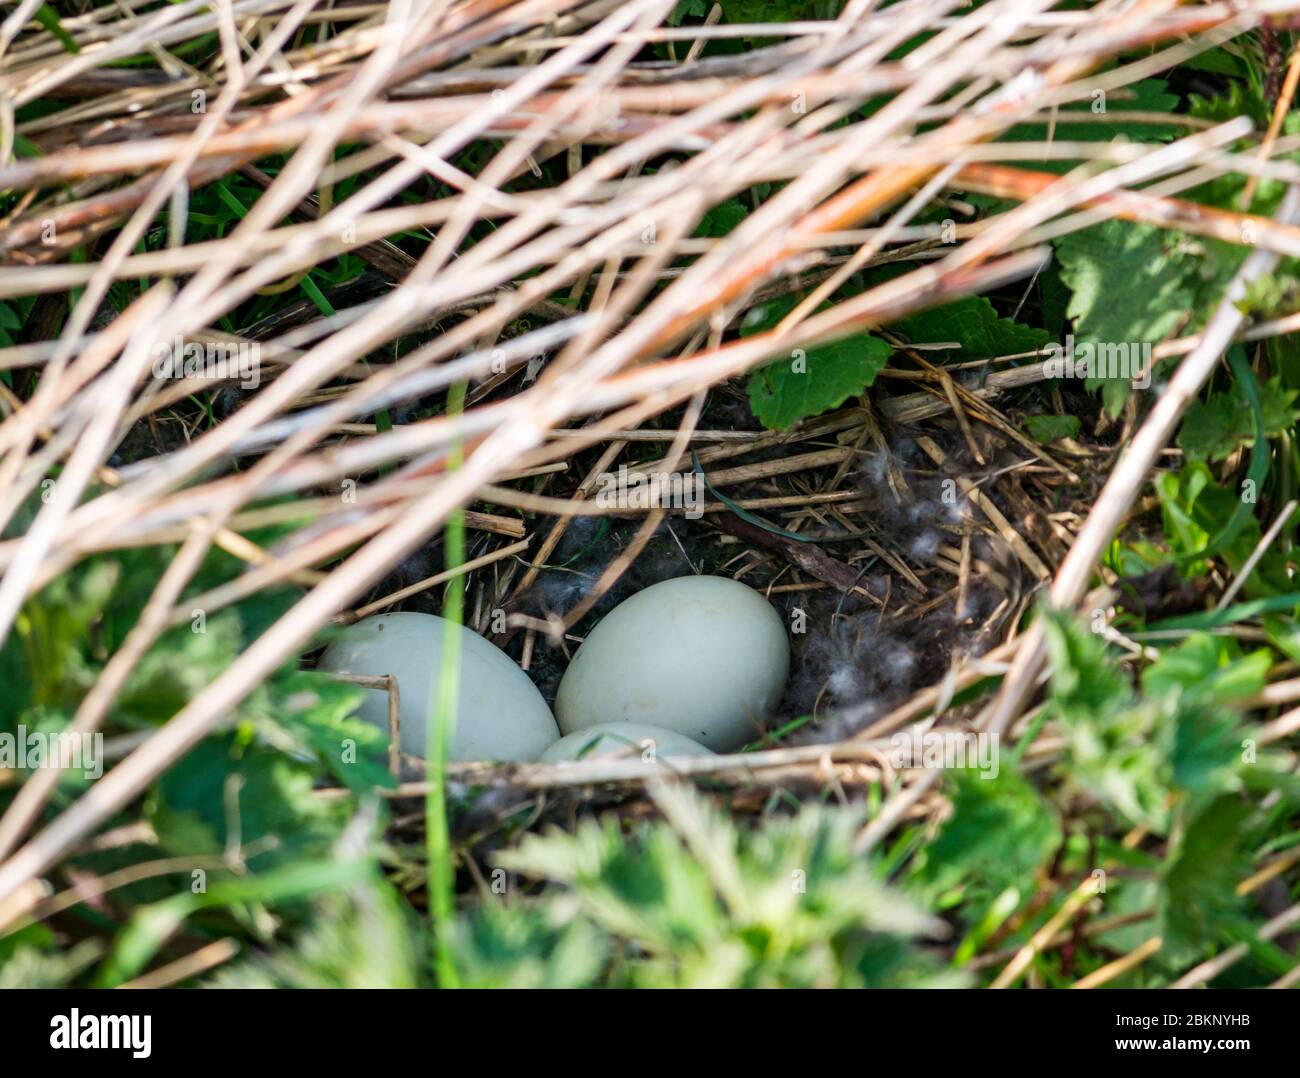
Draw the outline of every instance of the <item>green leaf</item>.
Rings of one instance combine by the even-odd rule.
[[[706,237],[723,237],[745,220],[748,211],[740,199],[732,198],[710,208],[703,216],[695,231],[695,236]]]
[[[1050,137],[1053,142],[1089,142],[1110,141],[1120,137],[1136,142],[1168,141],[1182,134],[1185,129],[1177,124],[1125,119],[1108,119],[1108,113],[1124,112],[1174,113],[1180,104],[1179,96],[1168,92],[1168,84],[1162,79],[1148,79],[1113,91],[1105,96],[1065,105],[1057,109],[1052,119],[1018,124],[1007,131],[999,140],[1009,142],[1045,142]],[[1065,173],[1077,163],[1073,159],[1049,159],[1032,164],[1037,170]],[[1090,113],[1098,118],[1091,120],[1074,119],[1071,114]]]
[[[229,965],[202,986],[217,988],[405,988],[418,987],[420,957],[429,945],[414,928],[396,891],[377,877],[357,883],[341,894],[326,894],[316,902],[308,925],[291,945]]]
[[[241,622],[233,612],[226,611],[208,618],[202,632],[192,632],[189,623],[169,631],[147,655],[133,672],[118,701],[120,711],[153,723],[166,721],[229,666],[240,651],[242,640]]]
[[[248,860],[255,866],[278,863],[292,856],[322,851],[343,826],[347,809],[343,803],[328,803],[313,795],[314,769],[255,742],[244,746],[236,734],[207,739],[161,776],[145,812],[163,848],[178,855],[221,854],[232,840],[252,850]]]
[[[1049,336],[1045,330],[1025,326],[1011,319],[999,317],[992,303],[984,296],[966,296],[945,305],[926,310],[892,324],[890,328],[916,343],[955,342],[959,347],[960,359],[989,358],[1037,351],[1047,343]]]
[[[819,0],[720,0],[727,21],[733,23],[777,22],[782,21],[799,21],[818,17]]]
[[[764,23],[813,20],[829,18],[838,12],[825,11],[826,0],[720,0],[725,21],[731,24]],[[765,44],[779,39],[757,38],[752,40],[756,44]],[[713,7],[710,2],[706,7]]]
[[[1300,283],[1295,280],[1293,272],[1274,272],[1264,274],[1246,283],[1244,294],[1234,303],[1238,310],[1248,317],[1259,319],[1270,319],[1291,313],[1295,307],[1295,297]]]
[[[1226,701],[1255,695],[1263,689],[1272,662],[1268,649],[1260,649],[1243,658],[1235,639],[1197,631],[1175,647],[1161,653],[1160,658],[1143,672],[1141,681],[1144,693],[1156,697],[1176,697],[1185,692],[1194,692],[1204,700]]]
[[[456,923],[452,948],[465,988],[585,988],[597,983],[611,951],[611,939],[588,920],[565,918],[563,908],[553,902],[534,905],[490,899],[470,911]]]
[[[1300,663],[1300,626],[1291,620],[1275,616],[1262,618],[1263,627],[1270,644],[1293,663]]]
[[[1195,810],[1224,793],[1238,793],[1243,787],[1244,757],[1243,746],[1246,735],[1235,714],[1192,687],[1180,700],[1163,709],[1173,727],[1172,747],[1169,753],[1172,786],[1186,800],[1182,810]]]
[[[1026,417],[1025,426],[1033,438],[1041,444],[1047,444],[1062,438],[1074,438],[1079,432],[1082,423],[1076,415],[1034,415]]]
[[[747,987],[916,986],[952,983],[913,942],[913,936],[934,934],[942,927],[904,894],[884,883],[878,866],[852,848],[863,818],[860,810],[807,805],[792,816],[768,815],[759,829],[744,828],[685,788],[653,794],[670,823],[639,823],[626,832],[615,819],[580,822],[573,833],[553,829],[541,836],[527,835],[516,849],[499,855],[500,865],[561,885],[543,892],[564,911],[564,921],[588,922],[621,943],[610,952],[625,955],[616,983],[644,987]]]
[[[1144,225],[1110,219],[1056,240],[1062,278],[1073,294],[1066,311],[1080,339],[1117,342],[1128,341],[1154,342],[1164,338],[1185,315],[1192,292],[1186,280],[1195,267],[1179,248],[1176,235]]]
[[[1165,472],[1157,476],[1155,485],[1161,504],[1165,537],[1174,555],[1187,560],[1184,569],[1189,575],[1203,571],[1204,562],[1195,560],[1196,555],[1206,550],[1212,538],[1221,533],[1243,502],[1241,493],[1218,485],[1207,465],[1201,461],[1192,461],[1177,472]],[[1266,551],[1247,581],[1244,590],[1250,599],[1293,590],[1282,554],[1274,548]],[[1235,572],[1241,569],[1259,542],[1262,534],[1258,519],[1252,515],[1246,518],[1232,539],[1217,555]]]
[[[1052,672],[1051,701],[1055,707],[1066,712],[1098,716],[1133,702],[1133,694],[1127,679],[1108,661],[1104,642],[1099,634],[1089,632],[1073,617],[1044,610],[1043,616]]]
[[[157,580],[157,565],[175,555],[174,546],[123,551],[115,555],[96,555],[55,579],[25,603],[11,635],[0,646],[0,683],[9,690],[0,694],[0,730],[12,729],[31,706],[71,713],[97,678],[109,655],[116,651],[136,624]],[[131,729],[165,721],[228,667],[245,647],[279,617],[295,599],[293,588],[269,588],[199,623],[181,625],[164,634],[137,666],[114,704],[110,720]],[[192,595],[231,579],[246,566],[234,557],[214,549],[194,578]],[[239,709],[244,715],[266,701],[260,688]],[[249,535],[258,544],[269,542],[270,531]]]
[[[1197,401],[1188,409],[1178,436],[1178,444],[1190,459],[1216,461],[1225,459],[1240,447],[1254,445],[1255,423],[1249,402],[1235,382],[1228,391],[1215,394],[1207,401]],[[1293,427],[1300,412],[1294,406],[1298,391],[1283,387],[1281,376],[1276,376],[1260,384],[1260,394],[1266,431],[1270,437],[1278,436]]]
[[[87,939],[73,945],[67,945],[46,950],[28,943],[15,947],[11,955],[0,961],[0,989],[43,989],[66,988],[81,973],[98,959],[103,949],[97,940]]]
[[[1158,906],[1159,935],[1163,938],[1162,959],[1176,967],[1202,958],[1221,933],[1224,920],[1233,918],[1242,909],[1242,900],[1235,895],[1235,887],[1250,871],[1250,858],[1243,846],[1247,822],[1254,809],[1235,797],[1223,796],[1205,807],[1192,820],[1174,846],[1162,875]]]
[[[870,386],[892,351],[886,342],[866,334],[858,334],[842,340],[808,349],[794,349],[790,357],[778,359],[756,370],[749,378],[748,390],[752,412],[768,429],[785,430],[801,420],[833,409]],[[739,329],[742,337],[765,332],[775,327],[796,305],[799,297],[784,296],[751,309]]]
[[[866,334],[858,334],[842,340],[810,349],[794,349],[789,359],[778,359],[755,371],[750,377],[748,389],[752,412],[768,429],[785,430],[800,420],[833,409],[870,386],[892,351],[886,342]],[[773,329],[798,304],[799,296],[783,296],[750,309],[739,330],[743,338]]]
[[[275,681],[272,713],[277,723],[294,734],[336,778],[358,793],[369,792],[377,786],[390,786],[394,781],[387,769],[387,733],[354,717],[352,713],[367,691],[312,671],[291,671]]]
[[[148,963],[167,939],[183,925],[187,918],[202,910],[247,903],[287,902],[332,891],[361,882],[373,874],[373,866],[370,862],[354,858],[326,859],[293,863],[266,873],[220,880],[205,892],[184,891],[160,902],[139,908],[114,942],[113,950],[96,975],[96,987],[113,987],[137,975]]]
[[[1067,736],[1068,752],[1060,773],[1071,783],[1079,785],[1133,823],[1144,823],[1160,834],[1168,834],[1183,817],[1215,799],[1241,790],[1246,767],[1238,718],[1220,702],[1251,693],[1261,687],[1268,664],[1267,651],[1233,662],[1235,650],[1220,650],[1215,637],[1193,638],[1152,666],[1143,681],[1148,694],[1140,700],[1107,656],[1098,635],[1086,632],[1072,617],[1048,612],[1044,622],[1053,671],[1049,704]]]
[[[97,665],[89,654],[88,641],[94,636],[100,618],[118,589],[123,576],[120,564],[99,558],[81,566],[77,572],[60,575],[24,605],[14,631],[0,649],[0,679],[8,690],[0,695],[0,729],[14,730],[23,720],[23,713],[32,706],[65,709],[70,712],[90,688],[97,676]]]
[[[50,3],[42,3],[34,14],[34,20],[49,31],[60,43],[67,52],[75,54],[80,52],[80,47],[72,36],[62,25],[59,14]]]
[[[1155,709],[1139,706],[1127,681],[1107,658],[1100,635],[1088,632],[1071,616],[1047,611],[1043,615],[1052,672],[1049,700],[1052,713],[1059,718],[1068,743],[1068,760],[1061,770],[1067,779],[1110,806],[1132,823],[1144,823],[1161,833],[1167,825],[1172,731]]]
[[[994,895],[1011,886],[1024,888],[1061,842],[1062,834],[1057,816],[1035,788],[1006,766],[993,778],[974,770],[956,770],[949,773],[953,786],[952,815],[936,839],[926,848],[924,875],[942,889],[953,887],[967,877],[974,877]]]
[[[1079,344],[1153,346],[1172,333],[1194,308],[1199,283],[1197,261],[1180,246],[1176,235],[1143,225],[1109,220],[1057,239],[1056,247],[1062,280],[1072,293],[1067,311]],[[1128,379],[1088,379],[1089,388],[1105,387],[1107,408],[1116,415],[1128,393]]]
[[[1227,83],[1225,90],[1208,96],[1190,94],[1188,98],[1188,111],[1191,116],[1217,124],[1227,122],[1243,115],[1251,117],[1259,130],[1266,130],[1271,118],[1273,103],[1265,100],[1256,88],[1236,79]],[[1239,65],[1243,65],[1241,60],[1232,58]],[[1203,58],[1212,54],[1202,53]],[[1213,52],[1224,52],[1220,49]]]
[[[669,15],[667,21],[670,26],[680,26],[687,17],[695,17],[702,18],[706,16],[710,7],[708,0],[678,0],[673,12]]]
[[[753,414],[769,429],[786,430],[802,419],[818,415],[837,407],[850,398],[858,395],[873,383],[877,374],[885,366],[891,350],[887,342],[868,335],[856,335],[844,340],[802,351],[787,359],[779,359],[755,371],[747,385]]]

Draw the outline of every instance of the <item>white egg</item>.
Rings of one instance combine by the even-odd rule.
[[[457,718],[451,754],[453,760],[535,761],[561,735],[549,708],[531,679],[503,652],[476,632],[457,626],[460,639],[460,669]],[[445,631],[450,623],[439,617],[413,611],[372,616],[345,628],[329,645],[317,665],[323,671],[372,676],[394,675],[398,683],[401,751],[422,758],[426,755],[428,716],[436,702],[431,694],[439,676]],[[388,694],[382,689],[369,689],[357,713],[362,720],[388,730]]]
[[[776,610],[760,594],[733,579],[711,576],[686,576],[652,585],[620,604],[595,627],[577,651],[559,686],[555,713],[565,735],[598,724],[622,722],[650,724],[680,733],[717,752],[737,749],[758,735],[760,722],[778,702],[789,672],[789,647],[784,625]]]
[[[675,731],[646,724],[632,723],[604,723],[585,728],[564,736],[550,746],[541,756],[542,762],[553,762],[620,757],[634,760],[639,758],[664,759],[672,757],[714,755],[712,751],[693,740]]]

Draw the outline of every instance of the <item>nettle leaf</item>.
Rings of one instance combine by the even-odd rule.
[[[984,296],[966,296],[945,305],[929,309],[892,324],[890,328],[916,343],[956,342],[962,358],[990,358],[1038,351],[1049,341],[1047,331],[1020,324],[1012,319],[999,317],[992,303]]]
[[[1186,805],[1194,809],[1225,793],[1238,793],[1243,787],[1243,745],[1246,735],[1235,713],[1194,688],[1177,701],[1167,701],[1166,713],[1172,715],[1174,730],[1170,761],[1173,787],[1186,797]]]
[[[1248,832],[1247,823],[1254,809],[1236,797],[1224,796],[1207,805],[1188,824],[1172,850],[1162,875],[1158,904],[1159,934],[1165,942],[1161,952],[1166,963],[1182,965],[1202,957],[1221,935],[1224,921],[1237,918],[1244,903],[1235,893],[1236,885],[1249,874],[1251,861],[1244,841]]]
[[[1106,653],[1101,639],[1067,615],[1047,614],[1044,621],[1053,671],[1049,703],[1067,738],[1068,751],[1060,772],[1068,782],[1081,786],[1132,823],[1144,823],[1159,834],[1177,834],[1180,823],[1208,803],[1241,790],[1246,769],[1238,717],[1221,702],[1256,691],[1265,681],[1267,652],[1234,661],[1234,650],[1220,651],[1215,638],[1189,638],[1188,644],[1170,653],[1149,669],[1142,682],[1147,694],[1139,699]],[[1207,686],[1197,684],[1201,672],[1208,672]]]
[[[1257,88],[1242,81],[1235,79],[1226,84],[1225,90],[1206,96],[1193,93],[1188,96],[1188,112],[1192,117],[1220,124],[1244,115],[1250,116],[1260,130],[1267,129],[1273,110],[1273,103],[1265,100]],[[1207,52],[1203,57],[1211,55]]]
[[[353,712],[364,697],[366,690],[314,671],[293,670],[281,675],[272,685],[272,699],[269,713],[275,723],[295,735],[297,740],[311,750],[322,764],[348,787],[359,793],[371,791],[376,786],[388,786],[394,783],[386,765],[388,739],[386,732],[353,716]]]
[[[705,803],[698,793],[687,789],[657,791],[654,796],[670,822],[640,822],[625,830],[615,819],[581,821],[572,833],[557,829],[525,836],[517,848],[497,855],[498,864],[550,882],[543,899],[560,905],[564,923],[585,922],[612,936],[610,953],[622,955],[620,982],[636,987],[916,987],[953,983],[954,976],[940,972],[913,937],[936,935],[944,927],[903,893],[885,882],[880,866],[854,852],[854,840],[864,821],[861,810],[807,805],[791,816],[770,815],[759,828],[748,829]]]
[[[0,731],[13,727],[27,708],[44,707],[71,713],[99,675],[104,664],[135,627],[157,581],[157,568],[175,555],[175,547],[130,550],[94,556],[51,582],[26,601],[10,636],[0,644],[0,683],[8,690],[0,695]],[[125,687],[114,702],[111,719],[129,727],[166,720],[229,666],[243,649],[292,605],[295,589],[279,587],[266,589],[207,619],[201,630],[187,623],[163,634],[133,671]],[[244,562],[216,549],[208,555],[193,582],[194,595],[229,580],[244,568]],[[271,532],[253,532],[250,539],[269,546]],[[25,505],[19,516],[20,523],[34,507]]]
[[[1051,698],[1054,705],[1067,711],[1099,715],[1130,704],[1133,700],[1132,690],[1126,678],[1108,661],[1104,642],[1098,634],[1087,632],[1073,617],[1045,611],[1043,615],[1052,670]]]
[[[1099,93],[1084,101],[1064,105],[1056,111],[1053,119],[1019,124],[1007,131],[999,140],[1008,142],[1045,141],[1050,137],[1055,142],[1087,142],[1110,141],[1120,136],[1136,142],[1170,141],[1184,130],[1175,123],[1162,123],[1141,119],[1111,119],[1109,114],[1121,112],[1171,113],[1179,107],[1180,97],[1168,91],[1168,84],[1162,79],[1148,79],[1103,95]],[[1077,162],[1067,159],[1050,159],[1033,163],[1035,169],[1057,173],[1067,172]],[[1074,118],[1082,112],[1096,117],[1090,120]]]
[[[1056,244],[1061,278],[1072,293],[1067,309],[1078,344],[1152,346],[1171,334],[1194,309],[1200,283],[1197,260],[1183,247],[1175,234],[1134,223],[1109,220],[1057,239]],[[1089,388],[1103,388],[1107,407],[1115,415],[1128,395],[1128,379],[1088,379]]]
[[[1263,689],[1272,662],[1268,649],[1259,649],[1244,657],[1235,639],[1196,631],[1177,646],[1162,652],[1159,658],[1142,673],[1141,681],[1144,692],[1154,697],[1177,696],[1190,691],[1207,700],[1226,701],[1254,695]]]
[[[721,5],[727,22],[735,24],[809,20],[827,17],[819,12],[828,6],[824,0],[721,0]],[[706,10],[713,5],[705,3]]]
[[[1244,657],[1236,640],[1200,632],[1191,634],[1182,644],[1166,651],[1143,673],[1141,681],[1144,694],[1176,717],[1170,760],[1173,786],[1189,795],[1189,804],[1199,805],[1226,792],[1235,792],[1241,787],[1242,731],[1236,714],[1221,704],[1255,695],[1263,689],[1273,660],[1268,649],[1259,649]]]
[[[705,17],[710,7],[708,0],[678,0],[673,12],[669,15],[667,21],[670,26],[680,26],[687,17]]]
[[[163,848],[178,855],[219,854],[235,839],[245,848],[252,848],[249,864],[258,867],[306,854],[321,854],[343,825],[349,810],[345,802],[326,802],[312,795],[316,769],[256,742],[243,744],[238,734],[207,738],[160,777],[145,810]]]
[[[66,988],[99,958],[103,947],[96,939],[86,939],[74,945],[45,949],[28,944],[16,947],[11,954],[0,955],[0,989],[45,989]]]
[[[1058,816],[1035,788],[1006,766],[993,777],[971,768],[949,772],[953,786],[952,815],[936,839],[925,849],[923,875],[945,890],[968,878],[974,878],[995,894],[1007,887],[1024,887],[1063,840]]]
[[[867,334],[857,334],[842,340],[808,349],[796,349],[791,356],[778,359],[756,370],[750,377],[748,390],[752,412],[768,429],[785,430],[801,420],[834,409],[871,385],[891,354],[891,349],[887,342]],[[770,330],[796,305],[797,297],[782,297],[750,312],[740,330],[742,337]]]
[[[1081,421],[1077,416],[1067,415],[1035,415],[1026,417],[1025,426],[1032,437],[1041,444],[1047,444],[1062,438],[1071,438],[1077,435],[1081,427]]]
[[[1069,747],[1063,770],[1066,780],[1083,788],[1133,823],[1145,823],[1161,834],[1167,825],[1172,731],[1155,709],[1139,705],[1127,680],[1107,658],[1101,637],[1086,630],[1072,616],[1048,612],[1043,615],[1052,672],[1049,701],[1052,713],[1059,718]]]
[[[1103,115],[1122,112],[1173,113],[1180,106],[1180,96],[1168,91],[1168,82],[1158,78],[1144,80],[1113,91],[1102,98],[1092,98],[1073,107],[1059,109],[1054,138],[1065,141],[1108,141],[1120,136],[1136,141],[1170,141],[1184,130],[1174,123],[1161,123],[1143,119],[1120,119],[1091,123],[1070,122],[1070,113],[1076,109],[1102,110]]]
[[[21,723],[26,709],[44,707],[65,710],[70,714],[97,677],[97,665],[91,653],[91,643],[101,635],[101,616],[118,588],[122,577],[121,566],[105,559],[95,559],[69,573],[61,575],[28,600],[16,622],[15,630],[0,647],[0,677],[7,690],[0,694],[0,730],[12,729]]]
[[[203,632],[192,632],[188,624],[169,631],[136,667],[117,702],[116,709],[122,714],[157,723],[166,721],[229,666],[238,657],[243,639],[239,618],[231,611],[224,611],[207,620]]]
[[[254,955],[226,967],[203,985],[212,988],[350,988],[357,989],[418,987],[421,962],[428,950],[428,943],[395,891],[375,873],[375,879],[362,882],[342,892],[326,894],[313,903],[313,916],[291,945]]]
[[[22,328],[22,320],[14,310],[5,303],[0,302],[0,346],[7,347],[14,343],[12,332]]]
[[[516,902],[488,901],[471,909],[455,923],[452,946],[463,985],[470,988],[586,988],[597,984],[611,948],[610,939],[588,920],[572,918],[555,903],[532,905]]]
[[[700,237],[724,237],[745,220],[748,210],[738,198],[732,198],[710,208],[703,216],[694,234]]]
[[[610,932],[665,951],[703,945],[704,941],[722,931],[723,916],[704,866],[690,857],[670,830],[661,827],[646,830],[631,845],[614,820],[608,818],[600,824],[585,821],[572,833],[554,829],[541,836],[526,834],[518,848],[497,858],[505,868],[577,887],[594,920]]]
[[[1188,278],[1197,270],[1194,262],[1173,233],[1130,222],[1109,220],[1057,239],[1056,244],[1062,279],[1073,293],[1066,311],[1080,339],[1113,342],[1156,342],[1168,334],[1187,314],[1194,293]]]
[[[748,388],[751,407],[755,416],[769,429],[785,430],[804,418],[818,415],[837,407],[866,389],[886,363],[891,351],[888,343],[868,335],[857,335],[841,341],[808,350],[805,355],[778,360],[753,372]]]
[[[1259,319],[1279,317],[1294,310],[1296,293],[1300,290],[1300,283],[1295,278],[1294,272],[1271,272],[1247,282],[1244,294],[1235,304],[1238,310],[1248,317]]]
[[[1178,436],[1178,444],[1190,459],[1216,461],[1224,460],[1241,446],[1250,446],[1254,443],[1255,426],[1250,404],[1235,383],[1228,391],[1216,394],[1207,401],[1197,401],[1188,409]],[[1259,384],[1265,428],[1270,437],[1278,436],[1293,427],[1300,412],[1295,406],[1297,391],[1283,387],[1280,375]]]

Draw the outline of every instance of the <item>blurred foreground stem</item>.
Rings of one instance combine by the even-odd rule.
[[[426,802],[426,830],[429,907],[435,931],[435,971],[440,988],[457,988],[460,982],[449,944],[455,915],[454,900],[455,871],[450,844],[446,798],[446,765],[454,733],[459,689],[461,628],[463,620],[464,582],[458,574],[446,582],[442,615],[446,621],[439,674],[436,684],[433,722],[427,725],[428,792]],[[448,571],[456,571],[465,561],[465,523],[463,510],[457,509],[449,516],[445,531],[445,564]],[[448,415],[458,414],[463,410],[466,386],[459,382],[449,392]],[[451,447],[447,471],[455,471],[463,462],[463,446],[458,438]]]

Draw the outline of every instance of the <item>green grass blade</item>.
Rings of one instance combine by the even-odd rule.
[[[59,15],[50,4],[42,4],[35,13],[34,19],[57,39],[67,52],[75,54],[81,51],[79,46],[73,37],[62,27]]]
[[[454,890],[455,876],[448,824],[445,771],[455,727],[459,689],[460,663],[460,634],[463,621],[464,581],[459,575],[446,582],[442,615],[447,622],[444,638],[433,719],[428,725],[427,757],[429,786],[426,801],[426,837],[428,868],[429,909],[435,930],[435,971],[440,987],[458,987],[459,978],[450,944],[455,916]],[[465,525],[463,511],[458,509],[450,516],[445,531],[445,563],[448,570],[458,569],[465,561]],[[466,388],[463,383],[455,385],[449,394],[448,415],[458,414],[463,410]],[[449,474],[463,463],[463,447],[458,439],[452,445],[448,466]]]

